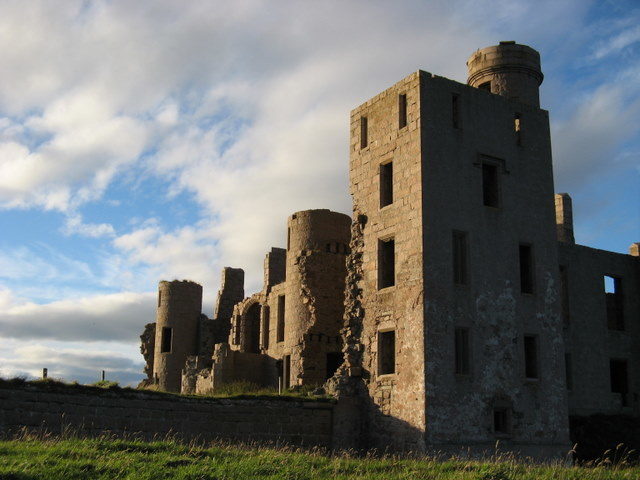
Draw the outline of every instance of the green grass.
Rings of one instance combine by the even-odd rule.
[[[511,458],[497,458],[483,462],[464,460],[433,461],[428,459],[374,458],[355,458],[347,456],[328,456],[318,452],[219,445],[205,447],[183,444],[173,441],[146,442],[118,439],[72,439],[39,438],[26,435],[18,439],[0,441],[0,480],[143,479],[156,480],[167,479],[198,480],[261,479],[286,480],[347,479],[397,480],[401,479],[546,480],[574,479],[579,480],[639,479],[640,468],[621,464],[613,466],[570,467],[561,465],[533,465],[518,462]]]

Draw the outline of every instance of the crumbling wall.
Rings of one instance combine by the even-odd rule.
[[[264,264],[264,276],[263,293],[268,294],[273,286],[284,282],[286,278],[286,249],[274,247],[272,247],[270,252],[266,254]]]
[[[287,279],[286,283],[285,354],[290,355],[290,385],[321,385],[326,381],[328,368],[334,359],[329,355],[341,352],[340,332],[344,310],[344,280],[346,276],[346,257],[349,242],[351,219],[346,215],[322,209],[297,212],[288,219]]]
[[[212,327],[214,344],[228,341],[229,333],[231,326],[231,320],[235,304],[243,300],[244,296],[244,271],[239,268],[224,267],[221,276],[221,286],[218,292]]]
[[[275,360],[265,355],[232,350],[228,344],[222,343],[215,346],[213,357],[213,364],[210,377],[203,373],[201,382],[214,391],[222,385],[237,382],[246,382],[265,387],[277,385],[275,364]],[[203,378],[211,378],[205,382]]]
[[[140,351],[145,361],[145,365],[143,373],[148,377],[142,381],[140,386],[152,384],[154,379],[153,372],[154,358],[156,327],[156,323],[150,323],[145,325],[144,331],[140,336],[141,343],[140,347]]]

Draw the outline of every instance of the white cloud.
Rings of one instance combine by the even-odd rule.
[[[20,303],[7,306],[0,311],[0,336],[6,338],[93,342],[106,341],[116,341],[137,344],[138,336],[146,323],[154,321],[156,293],[134,293],[126,292],[103,295],[97,295],[81,298],[57,301],[46,304]]]
[[[84,223],[81,214],[73,214],[68,216],[62,229],[62,232],[66,235],[73,235],[75,234],[91,238],[110,237],[115,235],[115,231],[112,225],[104,223],[97,224],[93,223]]]

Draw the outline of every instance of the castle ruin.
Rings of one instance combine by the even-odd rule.
[[[543,80],[538,51],[511,41],[476,51],[467,62],[469,76],[467,85],[418,70],[350,112],[350,190],[353,201],[353,217],[323,209],[297,212],[287,219],[287,248],[272,248],[265,258],[263,290],[245,298],[243,270],[225,267],[213,320],[201,313],[202,287],[190,281],[160,282],[156,323],[147,325],[141,339],[147,377],[143,384],[182,393],[207,393],[235,380],[273,387],[322,386],[349,407],[354,446],[408,451],[490,449],[496,442],[534,456],[555,456],[569,451],[568,415],[640,413],[640,244],[633,243],[628,256],[574,244],[571,197],[554,193],[548,112],[539,107],[539,86]]]

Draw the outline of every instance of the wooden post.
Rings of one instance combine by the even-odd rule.
[[[105,370],[102,370],[101,380],[104,382],[105,380]]]

